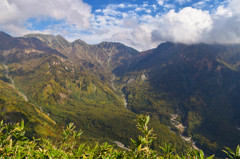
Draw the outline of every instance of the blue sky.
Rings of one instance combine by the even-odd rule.
[[[50,0],[0,0],[0,30],[4,31],[14,36],[21,36],[29,33],[60,34],[70,41],[80,39],[92,44],[99,43],[102,41],[117,41],[140,50],[146,50],[155,47],[162,42],[169,41],[185,43],[189,44],[202,42],[207,43],[240,43],[240,14],[240,0],[147,0],[143,1],[137,0]]]
[[[225,5],[227,1],[221,0],[210,0],[206,1],[198,0],[170,0],[166,1],[162,0],[163,1],[151,0],[142,1],[140,0],[84,0],[84,2],[92,6],[92,10],[94,11],[98,9],[103,9],[107,7],[107,5],[112,4],[132,4],[141,5],[145,3],[149,4],[150,5],[155,5],[157,6],[162,3],[162,6],[169,4],[174,5],[176,10],[178,10],[182,8],[192,6],[197,8],[198,5],[201,8],[207,9],[208,10],[215,7],[219,6],[221,3],[225,2]],[[158,7],[159,11],[160,10],[164,7]],[[200,3],[200,4],[197,3],[201,2]]]

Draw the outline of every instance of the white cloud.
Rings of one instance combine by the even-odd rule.
[[[206,6],[206,4],[207,6],[206,1],[200,1],[196,3],[192,6],[195,8],[201,9],[202,8]]]
[[[229,7],[226,8],[230,10],[234,13],[232,14],[234,14],[239,16],[240,14],[240,1],[238,0],[234,0],[230,1]]]
[[[212,43],[229,43],[227,44],[234,43],[240,43],[240,13],[239,9],[240,5],[240,1],[238,0],[233,0],[228,3],[230,4],[225,7],[223,6],[219,6],[217,9],[216,13],[213,15],[212,16],[213,22],[214,20],[213,29],[209,32],[207,40],[205,41]]]
[[[161,6],[163,6],[164,2],[164,0],[157,0],[158,4]]]
[[[169,11],[169,9],[174,9],[176,6],[173,4],[166,4],[163,6],[166,11]]]
[[[0,30],[7,30],[13,34],[17,34],[27,31],[24,25],[29,18],[34,18],[38,20],[42,20],[48,18],[52,18],[58,20],[64,20],[69,26],[74,25],[79,28],[86,28],[90,27],[89,19],[91,16],[91,7],[80,0],[40,0],[42,1],[34,0],[1,0],[0,5]],[[14,28],[12,28],[9,26],[14,26]],[[15,28],[19,28],[15,30]]]
[[[135,8],[139,6],[135,4],[121,3],[119,4],[110,4],[106,6],[106,9],[115,10],[115,11],[119,9],[120,9]]]
[[[150,14],[152,11],[149,9],[145,10],[146,13]]]
[[[229,10],[227,9],[222,5],[218,7],[215,14],[217,16],[225,16],[230,17],[234,14]]]
[[[122,3],[120,5],[119,3],[119,8],[126,8],[128,6],[124,6],[126,5]]]
[[[188,7],[183,9],[179,12],[178,13],[173,10],[172,10],[161,18],[159,21],[158,27],[159,29],[153,31],[152,33],[152,37],[153,41],[160,41],[158,42],[165,41],[181,42],[186,43],[196,43],[200,41],[201,39],[202,34],[212,29],[212,21],[210,16],[208,12],[203,12],[205,11],[195,9],[193,8]]]
[[[173,10],[164,15],[159,19],[158,28],[152,32],[152,37],[153,41],[169,41],[185,43],[191,44],[192,43],[197,43],[201,42],[208,43],[228,43],[226,44],[235,43],[240,43],[240,9],[239,11],[240,5],[240,0],[231,0],[228,5],[222,6],[224,5],[219,6],[216,11],[211,14],[209,12],[194,8],[189,8],[191,7],[184,8],[178,12],[176,12]]]
[[[96,21],[98,21],[99,25],[94,23],[93,25],[92,23],[93,29],[93,34],[89,34],[81,35],[81,38],[86,41],[90,43],[97,43],[103,41],[114,41],[121,42],[127,45],[135,48],[139,50],[144,50],[157,46],[157,44],[151,41],[151,33],[153,29],[156,29],[155,20],[155,18],[147,13],[144,15],[139,16],[136,12],[130,11],[127,13],[122,13],[122,17],[114,17],[114,19],[108,19],[110,18],[104,15],[99,15],[95,16]],[[92,21],[95,22],[95,20]],[[117,25],[116,23],[117,20]]]
[[[103,11],[100,9],[95,10],[96,13],[101,13]]]
[[[188,2],[191,2],[191,0],[174,0],[181,5]]]
[[[145,3],[141,6],[146,7],[150,6],[146,3]]]
[[[103,9],[102,13],[103,12],[105,16],[110,16],[108,15],[115,16],[122,14],[121,13],[121,12],[111,8],[112,7],[108,7],[105,9]]]
[[[157,7],[156,5],[152,5],[153,10],[156,11]]]
[[[136,12],[140,12],[145,10],[145,8],[139,7],[138,6],[135,10]]]

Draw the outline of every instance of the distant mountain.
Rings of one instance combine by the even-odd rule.
[[[58,134],[59,128],[73,121],[79,129],[80,127],[84,132],[83,138],[90,142],[95,141],[107,141],[112,142],[116,140],[125,144],[129,144],[129,138],[136,138],[138,133],[134,121],[136,114],[125,108],[124,97],[120,86],[117,85],[112,70],[121,65],[130,63],[139,52],[120,43],[110,43],[106,42],[96,45],[89,45],[79,39],[71,44],[60,36],[33,34],[27,35],[23,37],[15,38],[2,33],[0,47],[1,66],[2,70],[0,80],[3,84],[0,97],[2,113],[1,119],[12,122],[21,120],[21,117],[30,122],[36,120],[41,122],[34,122],[36,126],[34,133],[41,135],[51,135],[54,139]],[[177,134],[171,132],[167,126],[157,120],[153,120],[151,124],[155,129],[159,138],[158,142],[162,144],[166,141],[176,143],[178,151],[190,144],[185,143]],[[30,105],[36,110],[33,114],[25,107]],[[2,95],[7,93],[13,94],[13,98],[6,98]],[[14,98],[21,98],[26,104],[21,104]],[[15,107],[11,107],[11,102],[13,102],[22,109]],[[46,119],[42,120],[43,117],[38,117],[37,114],[42,114]],[[48,131],[48,127],[51,127],[52,131]],[[14,88],[9,90],[8,86]],[[48,124],[49,120],[54,122]]]
[[[23,37],[25,38],[36,38],[40,40],[46,44],[50,47],[55,49],[59,51],[60,51],[68,47],[70,47],[70,43],[66,40],[60,35],[54,36],[55,35],[51,35],[35,34],[28,34]]]
[[[23,36],[29,38],[33,37],[39,39],[50,47],[54,48],[68,57],[75,63],[79,63],[79,61],[85,61],[94,64],[96,63],[110,70],[111,70],[118,66],[123,64],[128,63],[131,58],[139,53],[138,51],[132,48],[126,46],[120,43],[107,42],[103,42],[99,44],[95,45],[90,45],[85,42],[81,40],[77,40],[71,43],[69,43],[62,37],[60,35],[56,36],[51,35],[33,34],[30,34]]]
[[[99,44],[94,45],[90,45],[85,42],[81,40],[77,40],[71,43],[67,42],[64,38],[59,35],[58,36],[38,34],[28,34],[23,37],[30,38],[36,38],[42,41],[44,44],[57,50],[69,58],[73,63],[79,67],[86,69],[93,73],[107,84],[111,86],[113,75],[111,71],[118,67],[128,65],[139,53],[138,51],[132,48],[126,46],[120,43],[107,42],[103,42]]]

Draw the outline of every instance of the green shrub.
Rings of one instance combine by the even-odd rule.
[[[23,120],[21,123],[13,124],[0,122],[0,158],[18,158],[16,159],[25,158],[77,158],[106,159],[110,158],[117,159],[123,158],[124,159],[130,158],[139,159],[149,159],[153,158],[162,159],[186,159],[190,158],[197,159],[210,159],[214,158],[214,155],[206,158],[202,150],[188,150],[180,156],[177,154],[173,146],[169,144],[165,144],[165,146],[161,148],[162,152],[158,152],[151,148],[152,143],[156,137],[152,129],[148,128],[150,117],[145,115],[139,115],[137,119],[137,127],[141,132],[143,134],[138,136],[137,140],[132,140],[132,145],[131,149],[126,148],[124,149],[120,149],[115,148],[107,143],[100,144],[98,143],[93,147],[84,143],[79,143],[78,141],[81,136],[82,131],[76,131],[73,123],[70,123],[63,131],[61,140],[53,142],[52,140],[43,138],[41,139],[30,139],[25,136],[25,131],[26,127]],[[240,150],[239,145],[235,153],[229,148],[225,151],[230,157],[234,159],[238,159],[240,155]]]

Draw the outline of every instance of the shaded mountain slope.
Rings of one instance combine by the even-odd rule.
[[[200,44],[192,45],[176,44],[168,42],[158,46],[153,52],[142,59],[134,61],[123,73],[119,71],[120,85],[124,85],[123,89],[127,98],[128,107],[135,112],[147,111],[156,114],[162,114],[175,113],[179,114],[179,121],[183,123],[186,127],[184,135],[193,137],[199,147],[204,148],[206,152],[217,152],[224,146],[228,146],[233,147],[240,143],[239,123],[240,102],[239,98],[240,94],[240,84],[239,61],[240,45],[214,45]]]

